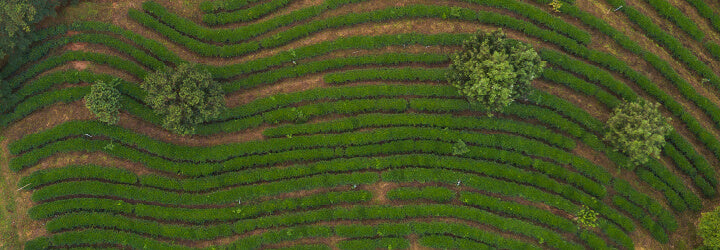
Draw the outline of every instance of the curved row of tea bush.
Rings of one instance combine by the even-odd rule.
[[[305,8],[269,21],[239,28],[229,29],[210,29],[200,26],[189,20],[169,12],[162,6],[152,1],[147,1],[142,4],[143,9],[157,17],[157,22],[161,22],[182,34],[210,41],[224,43],[231,43],[248,40],[247,33],[260,34],[276,29],[281,22],[284,26],[288,26],[297,32],[287,32],[292,35],[281,35],[285,32],[280,32],[277,36],[292,37],[296,34],[308,34],[324,28],[328,28],[352,25],[361,23],[365,20],[382,21],[394,18],[385,14],[389,10],[398,17],[431,17],[458,18],[472,21],[474,11],[465,8],[433,5],[412,5],[362,13],[354,13],[331,17],[325,19],[311,21],[305,24],[291,26],[295,22],[319,15],[322,11],[338,8],[342,5],[359,2],[359,0],[337,0],[333,1],[327,1],[322,4]],[[464,0],[475,4],[503,8],[566,35],[582,44],[588,44],[590,40],[590,34],[551,15],[532,5],[509,0],[491,1]],[[286,42],[291,40],[276,37],[274,45],[283,40]],[[262,42],[265,48],[273,42]]]
[[[219,25],[237,22],[251,21],[259,18],[277,10],[289,4],[291,0],[271,0],[271,1],[259,4],[251,7],[230,12],[207,13],[202,16],[202,20],[205,24],[212,25]]]

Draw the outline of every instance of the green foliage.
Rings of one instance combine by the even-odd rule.
[[[672,127],[668,123],[668,119],[664,118],[658,109],[660,103],[651,103],[644,100],[637,102],[626,102],[615,108],[612,116],[607,122],[606,132],[603,139],[607,141],[614,147],[615,151],[621,152],[629,156],[632,165],[627,167],[631,168],[648,162],[650,156],[658,158],[662,148],[665,143],[665,137],[672,131]]]
[[[452,55],[452,62],[448,76],[448,81],[457,88],[462,95],[473,101],[478,101],[480,105],[488,107],[491,111],[498,111],[510,104],[516,99],[524,97],[531,88],[530,81],[540,74],[545,64],[540,58],[531,45],[507,38],[501,29],[487,34],[479,33],[463,43],[463,50]]]
[[[220,85],[213,80],[210,73],[198,69],[195,65],[183,64],[174,69],[168,68],[148,75],[142,83],[142,88],[148,92],[145,102],[149,104],[158,116],[162,116],[162,126],[167,129],[179,134],[185,135],[194,133],[196,125],[218,116],[225,107],[224,95]]]
[[[470,151],[467,146],[463,141],[459,139],[452,147],[453,151],[452,155],[462,155],[469,152]]]
[[[576,216],[577,217],[577,221],[581,226],[586,227],[593,228],[598,226],[598,216],[599,214],[591,209],[584,205],[583,204],[581,208],[578,212]]]
[[[108,83],[103,81],[99,81],[92,85],[89,94],[85,96],[85,104],[88,109],[96,115],[100,121],[109,124],[116,124],[118,120],[119,109],[121,108],[120,98],[121,94],[116,88],[118,81],[114,80]]]
[[[713,211],[702,213],[698,226],[698,235],[703,238],[703,242],[704,246],[715,249],[720,248],[720,207],[718,207]]]
[[[26,33],[31,31],[31,26],[36,17],[37,12],[34,6],[25,0],[5,0],[0,2],[0,16],[3,16],[0,20],[0,59],[17,47],[17,38],[22,36]]]

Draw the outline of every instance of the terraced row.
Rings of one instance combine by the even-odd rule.
[[[393,53],[318,60],[312,59],[342,49],[375,49],[397,45],[457,46],[468,34],[403,34],[349,37],[293,49],[243,63],[224,66],[203,65],[223,84],[227,94],[311,74],[323,74],[324,82],[338,85],[370,81],[414,83],[331,87],[262,98],[231,109],[221,117],[198,128],[200,135],[213,135],[270,125],[263,133],[267,140],[246,143],[193,147],[172,144],[133,132],[133,128],[110,127],[96,122],[71,121],[10,143],[12,170],[31,168],[43,159],[64,152],[97,152],[137,162],[162,174],[137,175],[114,166],[71,166],[34,172],[20,182],[33,190],[33,218],[47,221],[49,235],[28,243],[28,247],[95,246],[99,245],[162,248],[188,248],[196,240],[215,244],[231,236],[234,243],[217,247],[255,248],[304,239],[313,248],[328,248],[328,237],[343,238],[337,246],[344,249],[372,245],[385,248],[408,248],[408,235],[418,235],[421,246],[491,248],[502,246],[521,249],[549,246],[561,249],[622,247],[633,248],[628,234],[634,230],[634,219],[662,243],[678,227],[673,214],[653,199],[584,158],[575,155],[576,143],[583,143],[620,166],[627,159],[609,150],[599,139],[603,123],[567,101],[538,90],[523,102],[512,106],[495,118],[481,117],[485,110],[461,99],[451,87],[425,83],[443,81],[447,55]],[[411,5],[314,20],[316,15],[360,1],[330,1],[237,29],[207,29],[166,11],[161,5],[149,1],[142,5],[145,12],[131,10],[130,17],[199,55],[233,57],[282,46],[325,29],[405,18],[448,18],[496,25],[516,30],[552,45],[540,51],[551,66],[543,75],[545,83],[565,85],[611,108],[622,99],[634,100],[639,95],[612,74],[619,73],[659,100],[719,159],[718,140],[668,95],[620,59],[586,47],[591,35],[527,3],[512,1],[466,1],[473,4],[501,8],[548,29],[496,13],[446,6]],[[1,72],[17,95],[3,111],[3,124],[8,124],[50,104],[79,100],[88,90],[87,86],[51,90],[53,86],[68,82],[90,82],[113,77],[84,71],[62,71],[29,80],[68,61],[85,60],[111,66],[141,79],[149,71],[184,61],[162,44],[112,25],[90,22],[44,30],[36,39],[41,42],[25,56],[14,59]],[[681,90],[682,97],[693,101],[720,128],[716,105],[697,93],[664,62],[610,27],[567,4],[568,12],[608,35],[627,48],[633,48]],[[663,151],[706,197],[715,197],[717,181],[713,167],[677,132]],[[671,171],[657,160],[635,170],[639,179],[662,193],[674,211],[700,210],[702,201]],[[209,23],[249,21],[286,5],[290,1],[267,1],[243,10],[239,0],[230,12],[217,12]],[[125,111],[157,125],[159,121],[142,102],[143,94],[132,80],[120,83]],[[376,205],[377,194],[368,191],[380,181],[402,185],[419,182],[441,183],[442,189],[394,189],[387,197],[409,203],[402,205]],[[74,41],[102,44],[127,55],[130,60],[96,53],[71,52],[45,57],[54,50]],[[582,204],[601,213],[601,233],[579,229],[571,220]],[[319,194],[268,201],[265,197],[319,189]],[[377,220],[394,223],[374,225],[322,225],[329,221],[350,221],[374,224]],[[460,139],[472,149],[465,155],[452,155],[454,145]],[[298,23],[272,36],[264,36],[281,26]],[[423,222],[400,224],[399,220],[409,218]],[[64,36],[70,29],[87,33]],[[248,233],[262,229],[263,233],[247,237]],[[704,65],[692,66],[702,74]],[[540,202],[556,209],[539,208]],[[203,6],[209,13],[219,8]],[[232,19],[251,12],[246,19]],[[332,121],[315,122],[328,116]],[[562,53],[576,55],[583,62]],[[445,204],[425,204],[429,200]],[[219,46],[215,42],[236,44]]]

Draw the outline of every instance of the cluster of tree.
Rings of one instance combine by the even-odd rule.
[[[501,29],[488,33],[478,33],[463,43],[463,49],[451,57],[452,61],[448,75],[449,83],[458,88],[459,92],[470,100],[488,108],[489,111],[499,111],[516,100],[526,95],[532,88],[530,82],[543,71],[545,64],[531,45],[512,39],[508,39]],[[630,156],[630,168],[646,163],[651,156],[657,158],[665,142],[665,137],[673,130],[667,120],[658,110],[659,104],[642,100],[635,102],[625,102],[619,105],[614,111],[606,126],[605,140],[616,150]]]
[[[225,107],[223,91],[218,83],[213,80],[210,73],[191,64],[182,64],[175,68],[166,68],[147,75],[141,86],[147,93],[145,101],[161,119],[163,127],[178,134],[184,135],[193,134],[195,130],[195,126],[218,116]],[[91,92],[85,97],[86,107],[94,113],[100,121],[110,124],[115,124],[118,120],[119,109],[121,108],[120,93],[116,88],[117,82],[107,83],[100,81],[91,86]]]
[[[24,51],[30,44],[29,34],[32,30],[32,26],[46,17],[56,15],[55,8],[70,1],[68,0],[2,0],[0,3],[0,37],[0,58],[3,58],[12,51]],[[73,0],[72,2],[77,2],[77,0]]]

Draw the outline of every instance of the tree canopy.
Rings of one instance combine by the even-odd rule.
[[[468,40],[464,41],[462,50],[452,55],[448,80],[453,86],[457,87],[460,93],[469,99],[478,102],[492,111],[498,111],[511,103],[518,98],[524,97],[531,88],[530,81],[541,73],[546,63],[542,61],[531,45],[512,39],[508,39],[502,29],[487,33],[478,32]]]
[[[85,96],[86,106],[90,111],[94,113],[99,120],[108,124],[116,124],[118,121],[119,110],[121,106],[120,99],[120,92],[115,88],[118,82],[117,79],[109,83],[106,83],[102,81],[97,82],[91,86],[91,90],[89,94]]]
[[[68,0],[2,0],[0,3],[0,29],[0,59],[11,51],[23,51],[31,42],[28,36],[28,32],[32,31],[32,25],[40,21],[47,16],[55,15],[55,8],[61,4],[68,2]],[[76,0],[71,2],[78,2]]]
[[[218,116],[225,106],[223,91],[218,83],[213,80],[211,74],[191,64],[183,64],[175,68],[167,68],[147,75],[141,87],[148,92],[145,101],[162,119],[162,127],[182,135],[194,134],[196,125]]]
[[[673,127],[668,124],[669,119],[664,118],[658,109],[660,103],[651,103],[645,100],[641,100],[636,102],[626,102],[615,108],[611,117],[606,124],[606,130],[604,139],[612,145],[615,151],[621,152],[629,156],[631,163],[628,167],[634,167],[646,163],[650,156],[658,158],[665,141],[665,136],[672,131]]]

